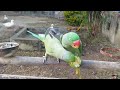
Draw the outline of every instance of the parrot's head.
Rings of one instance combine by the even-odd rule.
[[[64,34],[62,38],[62,42],[63,46],[67,47],[68,46],[72,46],[74,48],[79,48],[81,44],[81,42],[80,38],[78,34],[74,32],[70,32],[65,34]]]

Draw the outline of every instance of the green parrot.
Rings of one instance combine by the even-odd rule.
[[[67,50],[68,50],[74,54],[78,60],[81,60],[77,62],[80,62],[81,61],[82,51],[82,43],[79,36],[74,32],[70,32],[65,34],[62,36],[62,38],[61,42],[63,47]],[[76,74],[80,75],[80,70],[79,72],[80,68],[76,68]],[[71,67],[74,67],[74,65],[75,64],[71,63]]]
[[[56,35],[50,34],[52,35],[48,34],[36,34],[29,31],[26,31],[29,33],[33,36],[37,38],[43,42],[44,42],[46,53],[45,51],[44,62],[47,60],[47,55],[50,55],[56,57],[58,61],[60,59],[65,61],[66,62],[72,67],[76,69],[76,75],[77,73],[80,77],[80,71],[81,59],[81,55],[82,51],[81,46],[82,44],[80,38],[77,34],[73,32],[69,32],[63,35],[60,35],[61,39],[60,41],[59,39],[54,36]]]
[[[51,24],[51,27],[47,29],[49,30],[46,31],[46,34],[49,34],[52,38],[54,36],[55,38],[56,36],[57,40],[58,38],[64,48],[69,51],[73,53],[77,58],[81,59],[82,54],[83,56],[82,49],[82,43],[79,36],[74,32],[70,32],[65,34],[60,34],[62,33],[58,32],[59,31],[52,27],[55,25]],[[71,65],[73,68],[72,64]],[[78,73],[77,71],[76,73]],[[58,60],[59,62],[59,59]]]
[[[78,56],[82,56],[82,43],[79,36],[74,32],[70,32],[66,34],[64,34],[64,35],[59,32],[54,28],[52,27],[54,26],[52,23],[50,29],[49,27],[45,34],[45,37],[48,33],[51,37],[52,39],[53,36],[60,40],[61,43],[66,50],[67,48],[67,50],[72,52],[73,53]]]

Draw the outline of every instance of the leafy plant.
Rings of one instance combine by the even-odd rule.
[[[101,26],[103,19],[103,17],[101,15],[101,11],[64,11],[64,14],[65,20],[69,25],[74,26],[79,26],[80,28],[83,27],[87,27],[87,29],[90,35],[95,36],[96,36],[97,32],[99,32],[100,28],[101,30]]]
[[[65,20],[69,25],[74,26],[83,26],[87,24],[88,22],[88,17],[87,13],[88,15],[87,11],[64,11],[64,14]]]

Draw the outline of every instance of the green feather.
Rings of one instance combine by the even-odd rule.
[[[37,38],[43,42],[44,42],[45,36],[44,34],[38,34],[38,35],[32,32],[28,31],[26,32],[30,33],[33,37]]]

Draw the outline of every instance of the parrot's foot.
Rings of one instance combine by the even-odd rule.
[[[47,60],[47,53],[45,51],[45,56],[43,56],[43,64],[44,62],[44,65]]]
[[[45,56],[43,56],[43,62],[45,65],[46,60],[47,62],[47,57]]]
[[[81,79],[82,79],[80,72],[80,68],[76,68],[75,72],[76,74],[77,76],[78,74],[78,78]]]
[[[60,63],[60,59],[58,58],[57,57],[57,62]]]

